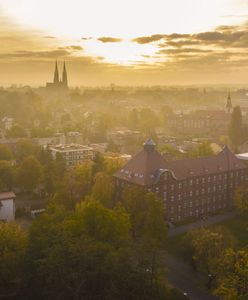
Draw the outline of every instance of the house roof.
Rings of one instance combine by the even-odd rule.
[[[5,200],[14,199],[16,196],[14,192],[1,192],[0,195],[0,201]]]
[[[150,185],[156,182],[160,173],[165,170],[171,171],[177,180],[181,180],[192,177],[218,173],[222,172],[226,172],[229,170],[237,170],[247,168],[246,164],[240,160],[230,151],[228,147],[224,147],[220,154],[203,157],[179,160],[170,160],[166,161],[159,152],[156,151],[155,146],[151,144],[152,148],[146,148],[147,142],[144,145],[144,150],[140,152],[135,156],[121,169],[114,174],[114,177],[128,181],[140,185]]]
[[[152,140],[148,140],[144,145],[144,150],[140,152],[135,156],[121,169],[114,174],[114,178],[115,177],[135,183],[141,185],[148,185],[153,183],[155,177],[156,171],[162,168],[166,168],[166,163],[161,154],[155,150],[155,145]]]

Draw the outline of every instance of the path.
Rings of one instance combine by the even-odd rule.
[[[208,217],[204,220],[202,219],[193,223],[188,224],[172,228],[169,229],[168,236],[170,237],[178,235],[189,231],[193,229],[200,228],[200,227],[213,225],[221,222],[225,220],[231,219],[238,215],[238,213],[237,211],[234,211],[223,214],[209,217]]]

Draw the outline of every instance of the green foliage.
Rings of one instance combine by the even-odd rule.
[[[0,160],[0,190],[11,190],[14,183],[14,170],[10,162],[2,160]]]
[[[31,140],[27,139],[21,139],[23,140],[18,141],[16,146],[15,153],[15,157],[18,162],[19,162],[24,158],[31,155],[38,156],[39,152],[41,149],[41,147],[33,144]]]
[[[226,249],[230,247],[234,247],[236,242],[235,238],[231,235],[229,231],[221,227],[216,227],[214,230],[203,228],[193,230],[187,234],[187,238],[190,242],[192,246],[192,251],[193,249],[192,256],[193,260],[198,270],[208,273],[215,274],[215,268],[216,262],[223,254]]]
[[[11,160],[12,158],[12,154],[11,150],[8,146],[0,144],[0,160]]]
[[[211,143],[208,141],[204,141],[198,145],[196,149],[190,152],[189,155],[191,157],[199,157],[213,155],[214,153],[213,148],[212,150]]]
[[[27,136],[27,134],[24,128],[21,126],[17,124],[16,124],[12,126],[10,130],[8,130],[7,135],[8,138],[23,138]]]
[[[33,156],[28,156],[23,159],[23,160],[20,166],[17,171],[17,176],[18,186],[24,190],[27,191],[32,192],[38,185],[41,181],[42,177],[42,167],[38,160]]]
[[[72,168],[65,171],[64,176],[58,184],[58,188],[56,193],[55,198],[59,203],[63,203],[66,207],[70,209],[74,208],[75,204],[80,200],[90,193],[93,179],[93,172],[94,162],[88,161],[81,165],[76,165]]]
[[[219,258],[216,264],[217,283],[217,287],[215,290],[215,294],[219,296],[222,300],[243,300],[248,298],[248,249],[246,248],[236,251],[230,248],[226,250],[223,254],[223,256]]]
[[[105,157],[104,160],[103,165],[103,169],[107,174],[112,175],[124,165],[124,161],[121,157],[117,157],[113,156],[111,157]]]
[[[244,186],[244,187],[239,188],[236,190],[234,199],[236,207],[243,213],[247,215],[248,215],[248,187]]]
[[[242,115],[241,110],[239,106],[235,106],[232,113],[229,128],[229,136],[233,146],[236,147],[237,147],[242,143],[243,139],[243,130],[242,119]]]
[[[68,216],[60,209],[53,206],[36,221],[32,224],[30,235],[30,252],[32,255],[31,274],[29,288],[33,296],[37,299],[109,299],[150,299],[149,281],[145,276],[145,271],[139,270],[133,260],[134,258],[129,246],[130,242],[129,235],[129,220],[127,215],[122,209],[112,210],[103,207],[100,203],[92,200],[77,205],[76,212]],[[157,287],[156,292],[163,293]]]
[[[23,275],[25,263],[25,259],[27,243],[27,238],[25,232],[21,230],[18,226],[14,224],[0,223],[0,298],[10,296],[15,296],[20,288],[21,282],[23,278]]]
[[[94,180],[94,185],[92,189],[92,196],[103,204],[103,205],[107,207],[111,207],[113,204],[113,200],[114,188],[112,180],[112,178],[108,175],[102,172],[100,172],[96,174]]]

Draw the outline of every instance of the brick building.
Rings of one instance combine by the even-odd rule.
[[[152,140],[148,140],[144,145],[144,149],[135,156],[121,169],[114,174],[114,180],[119,194],[126,186],[135,185],[143,187],[145,191],[157,193],[163,200],[168,220],[172,222],[178,222],[190,218],[215,213],[221,210],[232,208],[235,188],[244,184],[248,179],[248,167],[243,161],[238,159],[226,146],[219,154],[205,157],[166,161],[159,152],[155,149],[155,145]]]

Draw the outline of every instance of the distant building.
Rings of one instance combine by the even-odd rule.
[[[64,160],[65,160],[67,168],[68,167],[83,163],[87,160],[92,160],[94,156],[92,148],[84,145],[74,144],[66,144],[64,145],[60,145],[52,146],[49,148],[51,152],[54,159],[56,159],[57,155],[61,155]]]
[[[12,128],[14,121],[14,119],[13,118],[5,117],[3,119],[2,117],[2,122],[4,126],[5,131],[6,130],[10,130]]]
[[[188,114],[174,114],[168,117],[167,124],[168,128],[173,132],[188,134],[198,134],[211,135],[226,134],[230,120],[230,114],[224,111],[220,110],[197,110]]]
[[[0,194],[0,221],[13,221],[15,218],[15,200],[14,202],[16,195],[12,192],[3,192],[1,193]]]
[[[178,114],[173,114],[168,117],[167,122],[167,126],[170,131],[174,133],[189,134],[198,134],[202,135],[209,136],[209,135],[214,136],[222,134],[227,134],[227,132],[230,121],[232,110],[233,108],[230,94],[229,92],[227,99],[226,105],[225,105],[224,109],[214,110],[207,110],[209,109],[191,111],[190,113],[182,114],[184,113]]]
[[[140,186],[147,192],[153,192],[163,199],[164,206],[166,213],[167,219],[172,222],[178,222],[186,219],[199,217],[203,215],[212,214],[224,209],[229,209],[233,207],[233,200],[235,189],[248,181],[248,165],[238,158],[226,146],[219,154],[204,157],[178,160],[165,160],[160,153],[156,151],[155,146],[152,140],[148,140],[144,145],[144,149],[135,156],[121,169],[114,174],[114,179],[119,198],[124,188],[130,186]]]
[[[60,79],[59,74],[57,62],[56,60],[54,75],[54,79],[53,82],[48,82],[46,85],[47,90],[55,92],[64,92],[68,90],[68,83],[67,72],[65,62],[64,63],[63,68],[62,79]]]

